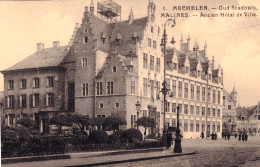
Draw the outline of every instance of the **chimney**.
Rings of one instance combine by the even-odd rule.
[[[44,48],[44,44],[42,43],[37,43],[37,52],[42,51]]]
[[[58,41],[54,41],[53,44],[53,48],[58,48],[60,46],[60,42]]]

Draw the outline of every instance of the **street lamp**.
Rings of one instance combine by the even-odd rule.
[[[165,22],[164,27],[163,39],[161,41],[161,46],[163,46],[164,60],[164,80],[162,84],[163,87],[161,91],[164,96],[163,103],[164,101],[164,107],[163,128],[163,138],[165,142],[166,140],[164,139],[167,139],[166,134],[167,136],[166,131],[166,124],[165,126],[166,120],[166,116],[165,118],[166,114],[165,115],[166,111],[166,107],[167,103],[166,105],[166,95],[169,90],[168,88],[167,90],[166,84],[167,86],[166,79],[166,47],[167,41],[166,26],[170,24],[171,23],[172,23],[171,27],[173,28],[176,24],[175,19],[169,19]],[[174,44],[175,42],[173,37],[171,43]]]
[[[176,135],[174,149],[174,153],[182,153],[181,141],[181,137],[179,125],[179,111],[180,107],[178,104],[177,109],[177,122]]]
[[[207,89],[206,96],[207,96],[206,101],[205,117],[205,123],[206,127],[205,130],[206,140],[208,136],[208,133],[210,129],[208,129],[208,121],[207,123],[208,115],[207,117],[208,113],[208,101],[209,95],[208,97],[209,90],[209,86],[207,85],[209,85],[208,81],[209,83],[209,78],[207,77],[209,77],[208,73],[209,63],[206,68],[206,71],[205,72],[207,81],[206,86],[206,91]]]
[[[137,103],[134,105],[136,105],[137,115],[137,121],[139,118],[139,114],[141,106],[141,104],[138,100]],[[139,129],[138,126],[137,124],[137,129]]]

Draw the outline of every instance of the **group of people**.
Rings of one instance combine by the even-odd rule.
[[[226,132],[222,132],[222,139],[223,137],[226,141],[226,139],[230,140],[230,133]]]
[[[248,134],[245,132],[241,133],[239,133],[238,138],[239,141],[241,141],[241,138],[243,142],[248,140]],[[235,140],[237,136],[237,135],[238,134],[233,135],[235,136]]]
[[[214,132],[210,135],[212,140],[217,140],[217,134],[218,133]],[[200,136],[203,140],[204,139],[204,135],[205,137],[204,132],[203,133],[202,131]]]

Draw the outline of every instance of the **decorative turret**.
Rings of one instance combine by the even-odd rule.
[[[134,19],[133,11],[132,10],[132,6],[131,9],[130,13],[128,17],[128,20],[129,24],[133,24],[132,23]]]
[[[193,48],[193,51],[199,51],[199,45],[197,41],[196,40]]]
[[[235,105],[236,105],[237,101],[237,97],[238,93],[236,89],[235,85],[234,83],[233,91],[232,89],[231,95]]]
[[[94,5],[93,0],[91,0],[90,9],[90,11],[93,15],[94,13]]]
[[[211,69],[214,70],[215,62],[215,60],[214,55],[212,58]]]

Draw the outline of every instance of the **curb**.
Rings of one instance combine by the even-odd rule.
[[[79,153],[70,153],[68,154],[64,154],[48,155],[44,155],[25,157],[19,157],[5,158],[1,158],[1,163],[3,164],[7,164],[23,162],[43,161],[49,160],[68,159],[72,159],[74,155],[75,155]],[[160,148],[143,149],[127,150],[122,150],[107,152],[103,152],[97,153],[93,155],[87,155],[88,154],[90,153],[91,154],[91,152],[81,152],[78,154],[87,154],[82,158],[92,157],[96,157],[110,155],[130,154],[133,153],[141,153],[150,152],[161,151],[165,148],[160,147]]]
[[[130,162],[134,162],[147,160],[158,159],[164,158],[175,157],[187,155],[192,155],[196,153],[194,152],[188,152],[186,153],[177,153],[170,155],[155,156],[151,157],[139,158],[133,159],[121,160],[117,161],[103,162],[98,163],[86,164],[81,165],[65,166],[68,167],[86,167],[97,166],[106,165],[117,164]]]

